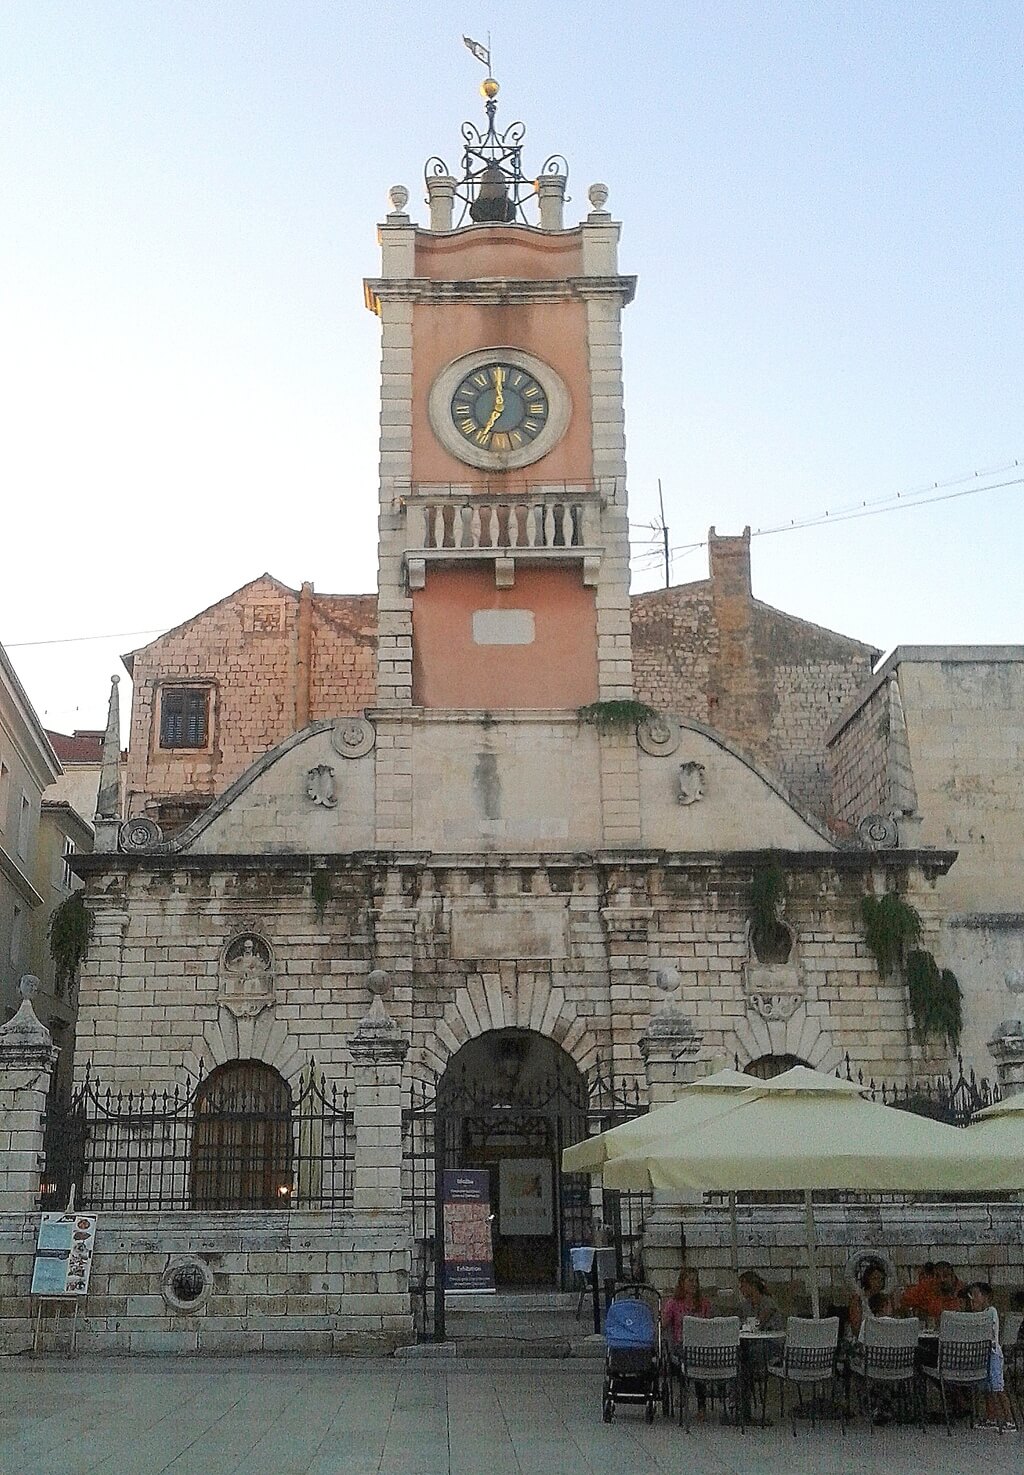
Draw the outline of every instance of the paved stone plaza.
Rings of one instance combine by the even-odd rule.
[[[990,1475],[1019,1475],[1023,1445],[1020,1437],[959,1429],[950,1440],[942,1429],[870,1429],[859,1423],[843,1439],[835,1426],[802,1429],[795,1440],[787,1427],[742,1432],[713,1425],[687,1433],[662,1418],[647,1428],[639,1410],[621,1409],[610,1427],[600,1422],[600,1365],[516,1360],[407,1363],[395,1361],[124,1359],[78,1361],[9,1359],[0,1364],[0,1472],[4,1475],[47,1475],[73,1470],[83,1475],[593,1475],[652,1475],[668,1471],[699,1475],[815,1475],[952,1475],[976,1465]]]

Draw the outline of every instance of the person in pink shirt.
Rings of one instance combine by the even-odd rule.
[[[669,1358],[673,1356],[682,1336],[682,1322],[685,1315],[706,1318],[711,1317],[711,1306],[709,1301],[701,1292],[698,1273],[694,1268],[684,1266],[679,1275],[673,1294],[664,1303],[662,1309],[662,1325],[667,1335]],[[704,1418],[706,1406],[706,1390],[703,1384],[696,1383],[698,1418]]]

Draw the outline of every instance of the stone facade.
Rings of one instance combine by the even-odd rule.
[[[404,1215],[337,1210],[313,1212],[233,1213],[105,1213],[77,1333],[80,1351],[167,1354],[386,1352],[411,1338],[408,1234]],[[28,1294],[38,1225],[36,1213],[0,1213],[0,1353],[23,1352],[31,1347],[33,1305]],[[198,1264],[207,1282],[195,1304],[176,1304],[168,1285],[175,1268]]]
[[[779,611],[752,597],[749,529],[740,537],[717,536],[714,527],[709,532],[709,579],[632,596],[632,633],[637,697],[659,710],[677,711],[704,722],[748,751],[782,782],[797,801],[826,819],[833,815],[826,755],[826,737],[851,698],[868,679],[879,653],[869,646]]]
[[[133,681],[133,703],[126,787],[127,814],[147,814],[173,832],[221,792],[260,755],[314,718],[360,712],[375,697],[376,602],[372,596],[316,595],[309,584],[296,592],[265,574],[182,625],[133,653],[125,662]],[[161,748],[160,711],[163,691],[183,686],[209,693],[205,741],[195,747]]]
[[[870,813],[894,816],[903,843],[950,847],[959,857],[943,887],[943,922],[935,956],[957,973],[964,995],[964,1054],[984,1070],[989,1039],[1002,1019],[1019,1013],[1024,986],[1024,906],[1020,879],[1024,876],[1024,802],[1020,782],[1024,753],[1024,647],[899,647],[835,725],[828,741],[837,813],[852,829]]]

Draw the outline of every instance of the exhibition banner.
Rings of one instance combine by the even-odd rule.
[[[444,1285],[446,1291],[493,1291],[495,1287],[491,1230],[490,1193],[490,1176],[487,1170],[459,1169],[443,1171]]]

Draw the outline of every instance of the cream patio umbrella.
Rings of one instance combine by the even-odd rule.
[[[1024,1188],[1019,1162],[1024,1152],[1024,1090],[999,1101],[977,1113],[972,1122],[960,1135],[962,1153],[967,1162],[964,1169],[969,1175],[983,1170],[992,1176],[985,1184],[987,1188],[1014,1191]]]
[[[755,1084],[754,1078],[732,1069],[723,1069],[698,1079],[683,1087],[677,1099],[564,1149],[562,1156],[562,1171],[598,1174],[609,1159],[640,1152],[651,1142],[684,1131],[736,1104],[737,1094]],[[649,1187],[645,1180],[635,1185],[641,1188]]]
[[[803,1190],[807,1223],[810,1290],[815,1316],[819,1310],[811,1193],[815,1189],[878,1191],[950,1190],[977,1186],[966,1172],[961,1130],[866,1100],[856,1084],[798,1066],[768,1081],[758,1081],[737,1099],[734,1108],[702,1123],[696,1130],[661,1139],[629,1158],[610,1158],[602,1172],[606,1187],[634,1186],[640,1175],[646,1187],[664,1191]],[[983,1163],[974,1174],[979,1186],[988,1187]]]

